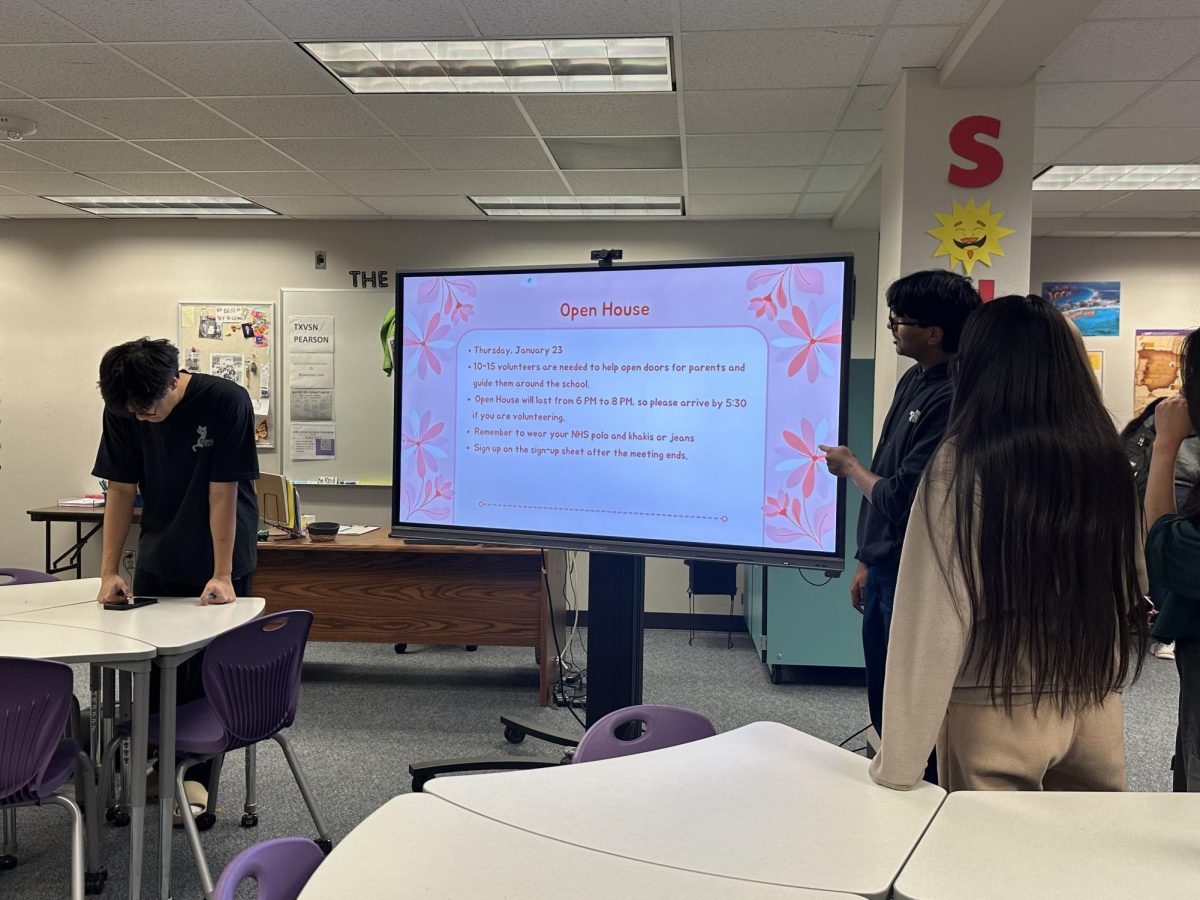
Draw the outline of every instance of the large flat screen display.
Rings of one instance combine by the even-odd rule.
[[[844,443],[852,273],[850,255],[757,260],[399,273],[397,278],[396,379],[392,533],[398,537],[489,542],[842,569],[845,488],[828,472],[818,445]]]

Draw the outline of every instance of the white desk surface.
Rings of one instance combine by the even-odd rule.
[[[0,586],[0,617],[95,601],[101,581],[98,577],[89,579],[62,581],[18,585],[10,584]]]
[[[300,895],[301,900],[341,900],[348,897],[384,897],[397,896],[459,898],[580,898],[584,900],[608,900],[623,893],[669,900],[726,900],[732,898],[783,900],[854,900],[849,895],[795,889],[712,876],[646,863],[563,844],[471,813],[427,794],[406,794],[391,800],[353,829],[319,868]]]
[[[58,607],[7,617],[7,621],[23,621],[72,626],[119,635],[150,644],[158,649],[159,655],[170,656],[205,647],[214,637],[259,616],[266,606],[263,598],[241,598],[230,604],[200,606],[197,598],[163,598],[155,605],[124,611],[106,610],[95,601],[93,592],[92,603]]]
[[[560,841],[637,860],[727,877],[883,898],[945,796],[940,788],[924,783],[905,793],[874,785],[867,774],[869,760],[778,723],[760,722],[690,744],[616,759],[527,771],[440,778],[429,781],[424,790],[480,815]]]
[[[0,622],[0,656],[52,660],[68,663],[111,663],[153,659],[157,654],[156,648],[148,644],[126,637],[88,629],[68,626],[9,620]]]
[[[895,884],[895,897],[910,900],[983,900],[1044,897],[1059,900],[1123,900],[1147,896],[1160,900],[1194,900],[1200,896],[1200,794],[1143,793],[957,792],[949,796]]]

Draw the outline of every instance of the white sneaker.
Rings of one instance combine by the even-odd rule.
[[[1168,643],[1160,643],[1156,642],[1151,645],[1151,652],[1156,658],[1168,660],[1175,660],[1174,646],[1174,642]]]

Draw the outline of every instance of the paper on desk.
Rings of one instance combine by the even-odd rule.
[[[338,534],[355,535],[360,535],[368,533],[378,529],[378,526],[348,525],[341,525],[338,530]]]

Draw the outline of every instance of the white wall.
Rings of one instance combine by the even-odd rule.
[[[95,386],[98,360],[108,346],[143,335],[176,337],[176,303],[182,299],[249,302],[277,301],[280,287],[348,288],[348,270],[586,262],[593,247],[622,247],[627,261],[750,256],[804,252],[852,251],[856,256],[859,307],[852,354],[868,358],[874,351],[877,240],[874,231],[833,231],[825,223],[779,220],[648,223],[557,223],[304,221],[300,222],[70,220],[0,220],[0,562],[42,569],[43,529],[30,523],[24,510],[96,489],[90,473],[100,430],[101,403]],[[390,515],[387,489],[307,488],[304,509],[349,523],[386,524]],[[685,568],[680,561],[652,560],[647,569],[647,610],[687,611]],[[700,597],[699,612],[728,612],[723,598]],[[98,572],[98,540],[88,547],[86,575]],[[319,248],[328,252],[328,270],[313,269],[313,252]],[[586,565],[582,565],[576,581],[586,595]],[[274,455],[263,452],[262,467],[274,468]]]
[[[1120,335],[1116,337],[1084,337],[1087,349],[1104,351],[1103,392],[1107,406],[1119,426],[1130,420],[1133,408],[1134,334],[1137,329],[1192,329],[1200,326],[1200,241],[1182,238],[1038,238],[1033,241],[1031,267],[1031,291],[1040,293],[1042,282],[1064,280],[1117,281],[1121,283]]]

